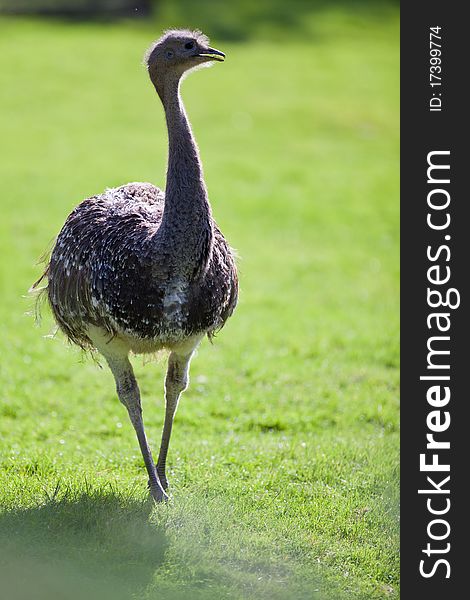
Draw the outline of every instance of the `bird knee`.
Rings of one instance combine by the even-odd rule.
[[[121,402],[128,410],[139,411],[141,412],[140,399],[140,395],[137,383],[134,376],[131,374],[127,374],[116,380],[116,389],[118,397]]]
[[[125,376],[118,379],[116,383],[116,389],[119,395],[125,396],[129,396],[134,394],[137,389],[137,384],[135,378],[132,376]]]
[[[189,382],[188,365],[186,364],[182,365],[175,361],[169,361],[165,384],[166,393],[172,393],[177,395],[187,389]]]
[[[177,396],[181,393],[187,389],[189,383],[189,379],[187,375],[181,377],[175,378],[171,378],[167,376],[165,383],[165,388],[167,395]]]

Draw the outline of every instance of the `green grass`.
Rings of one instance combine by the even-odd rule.
[[[0,447],[0,579],[7,598],[138,599],[365,599],[398,598],[398,20],[391,6],[373,11],[328,9],[303,15],[301,36],[254,36],[243,42],[212,40],[227,53],[227,63],[191,76],[182,89],[201,151],[213,209],[221,228],[240,255],[241,298],[237,312],[212,345],[204,341],[192,365],[190,389],[183,396],[176,419],[169,458],[172,501],[154,509],[146,500],[146,476],[133,431],[116,397],[111,374],[66,345],[61,336],[45,339],[53,325],[47,310],[39,330],[25,313],[33,306],[25,292],[42,271],[35,261],[48,247],[71,209],[83,198],[110,186],[137,180],[163,185],[167,145],[163,114],[140,62],[144,49],[167,23],[71,24],[13,20],[0,22],[0,126],[2,143],[0,245],[1,330]],[[163,416],[164,360],[145,364],[140,356],[133,359],[142,392],[147,431],[154,447],[158,444]]]

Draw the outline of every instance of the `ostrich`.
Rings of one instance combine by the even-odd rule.
[[[210,47],[208,38],[199,31],[172,30],[167,32],[150,47],[144,58],[148,73],[164,107],[169,143],[166,189],[165,193],[150,183],[130,183],[84,200],[70,214],[58,236],[43,277],[47,277],[47,297],[57,324],[70,341],[87,350],[96,350],[103,355],[113,374],[119,399],[126,408],[136,433],[149,478],[150,495],[158,502],[167,499],[168,482],[165,467],[174,416],[181,393],[187,388],[189,367],[192,355],[204,336],[210,337],[224,325],[236,306],[238,293],[238,278],[233,253],[213,219],[198,150],[180,95],[180,82],[187,72],[210,61],[224,61],[225,54]],[[155,466],[144,428],[139,388],[129,358],[130,353],[152,353],[161,349],[170,350],[165,381],[165,415],[159,455]]]

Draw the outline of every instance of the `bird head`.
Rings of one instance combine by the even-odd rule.
[[[203,65],[207,65],[215,61],[223,61],[225,57],[224,53],[209,46],[209,39],[199,31],[181,30],[166,31],[163,36],[153,43],[146,53],[144,61],[146,65],[151,79],[157,89],[169,77],[180,79],[188,71]]]

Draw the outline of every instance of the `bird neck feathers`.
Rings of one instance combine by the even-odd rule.
[[[203,246],[207,246],[207,237],[212,238],[212,216],[203,174],[198,148],[191,129],[180,94],[179,85],[179,80],[169,82],[159,94],[164,106],[168,130],[169,147],[167,177],[165,199],[165,206],[161,226],[161,235],[168,236],[176,253],[182,253],[187,257],[191,256],[200,260],[194,253],[201,244],[201,238],[206,240]]]

